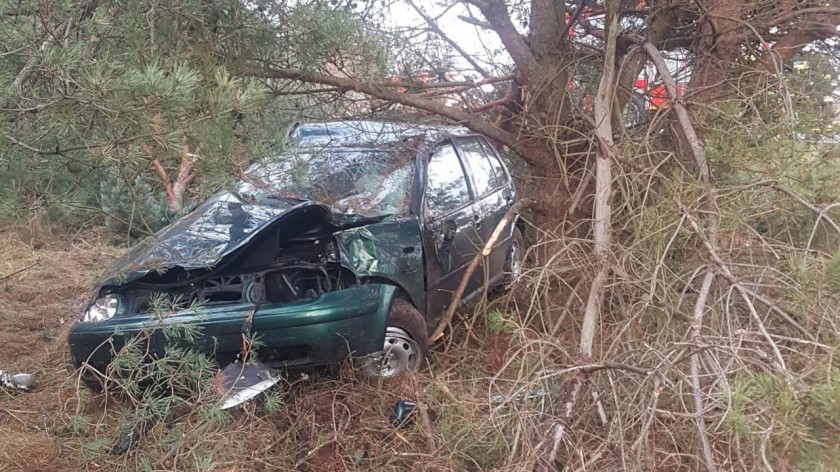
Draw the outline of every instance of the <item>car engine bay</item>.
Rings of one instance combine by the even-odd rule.
[[[173,268],[162,273],[152,272],[141,278],[117,289],[127,304],[129,314],[164,313],[193,308],[238,303],[265,304],[286,303],[316,299],[325,293],[342,289],[355,284],[355,275],[347,268],[342,266],[336,244],[331,235],[326,237],[314,235],[285,240],[277,245],[261,245],[245,254],[220,263],[218,268],[188,271],[178,268]],[[274,246],[273,250],[266,250],[267,246]],[[268,238],[274,241],[278,238]]]

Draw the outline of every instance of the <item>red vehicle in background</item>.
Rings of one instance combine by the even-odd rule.
[[[640,123],[646,119],[647,112],[670,107],[670,100],[666,88],[653,64],[647,63],[634,83],[634,93],[630,101],[625,107],[622,113],[625,119],[625,124],[632,126]],[[677,92],[680,96],[684,93],[690,74],[679,59],[665,59],[669,69],[677,82]],[[583,85],[590,81],[590,87],[598,77],[587,77],[583,70],[587,67],[583,65],[570,85],[570,91],[580,86],[583,90],[589,88]],[[581,13],[581,18],[589,22],[597,22],[603,18],[603,10],[586,6]],[[587,93],[580,98],[584,109],[590,109],[592,105],[592,97]],[[644,11],[647,7],[645,0],[635,0],[635,11]],[[576,36],[575,28],[569,28],[569,36]],[[578,35],[585,36],[585,31],[578,31]],[[567,21],[571,21],[571,15],[567,13]],[[596,65],[595,70],[599,70]]]
[[[656,70],[646,66],[635,82],[635,91],[645,97],[646,107],[647,110],[653,110],[670,107],[670,100],[665,85],[658,76]],[[671,61],[675,64],[668,64],[670,69],[676,69],[671,71],[677,82],[677,94],[682,95],[685,91],[688,78],[687,72],[680,70],[676,61]]]

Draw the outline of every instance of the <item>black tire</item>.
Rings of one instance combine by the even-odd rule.
[[[626,104],[622,115],[622,119],[626,128],[633,128],[642,124],[647,120],[647,109],[645,95],[635,91],[631,97],[630,102]]]
[[[525,262],[525,248],[524,237],[519,227],[514,227],[512,238],[513,241],[507,253],[504,265],[504,271],[505,275],[503,279],[502,289],[508,290],[516,283],[524,268]],[[514,258],[518,259],[519,269],[514,264]]]
[[[386,321],[386,326],[392,326],[400,328],[406,331],[418,345],[421,351],[423,358],[420,368],[425,367],[430,353],[429,349],[428,328],[425,320],[418,310],[408,301],[401,299],[396,299],[393,304]]]

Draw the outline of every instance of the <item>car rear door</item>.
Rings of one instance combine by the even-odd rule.
[[[451,143],[446,142],[433,151],[426,168],[426,177],[423,192],[424,247],[427,271],[427,301],[426,312],[431,326],[435,326],[440,315],[450,303],[452,294],[457,288],[465,272],[466,268],[479,249],[480,240],[474,224],[476,217],[470,185],[465,173],[463,165]],[[480,279],[474,275],[469,280],[464,294],[468,295],[480,288]]]
[[[467,168],[475,198],[474,206],[476,227],[482,246],[488,241],[497,226],[512,205],[514,196],[509,177],[497,154],[483,136],[467,136],[453,139],[454,144]],[[506,227],[494,245],[484,271],[480,275],[480,284],[492,285],[502,280],[506,255],[510,242],[510,229]]]

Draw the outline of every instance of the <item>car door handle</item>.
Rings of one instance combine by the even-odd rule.
[[[513,195],[510,189],[505,189],[503,192],[503,196],[507,203],[510,204],[513,202]]]

